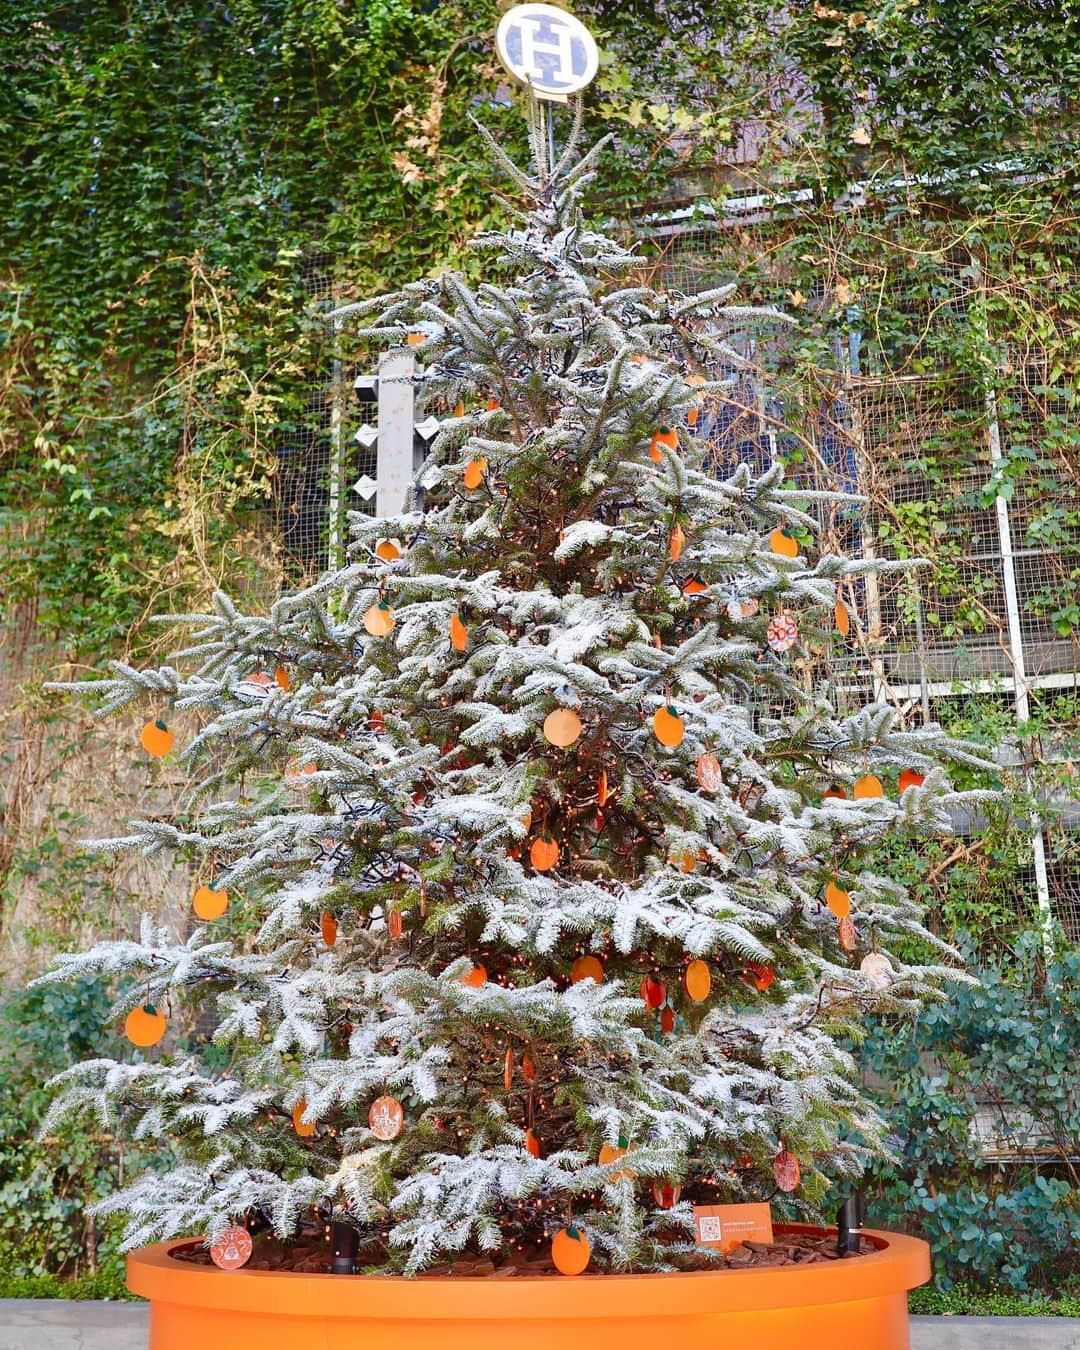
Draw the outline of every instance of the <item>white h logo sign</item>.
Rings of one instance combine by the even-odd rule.
[[[501,62],[515,80],[528,86],[539,99],[561,100],[585,88],[595,76],[598,68],[598,53],[592,35],[574,16],[552,5],[541,3],[517,5],[505,14],[499,24],[496,36],[496,46]]]

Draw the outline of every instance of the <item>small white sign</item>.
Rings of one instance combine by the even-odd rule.
[[[501,62],[514,79],[530,88],[537,98],[563,102],[569,95],[580,92],[596,77],[599,61],[598,49],[590,32],[575,16],[553,5],[541,3],[528,3],[513,7],[501,18],[496,35],[496,49]]]

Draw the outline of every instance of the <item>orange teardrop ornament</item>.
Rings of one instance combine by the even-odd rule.
[[[696,958],[688,966],[684,976],[684,983],[688,995],[694,1002],[701,1002],[708,998],[711,990],[711,973],[706,962]]]
[[[290,682],[287,670],[283,666],[279,666],[275,671],[274,679],[279,688],[286,692],[290,691]]]
[[[479,457],[470,460],[466,466],[463,477],[464,486],[471,490],[478,488],[483,480],[488,468],[488,463],[485,457]]]
[[[677,562],[681,556],[685,542],[685,534],[680,524],[676,523],[671,531],[669,543],[669,554],[672,562]]]
[[[612,794],[609,792],[608,779],[605,768],[599,776],[598,782],[597,795],[598,805],[603,809]]]
[[[459,612],[455,612],[451,618],[449,631],[452,644],[455,650],[459,652],[465,652],[468,641],[468,629],[462,620]]]
[[[835,882],[829,882],[825,889],[825,898],[828,909],[838,919],[845,919],[851,913],[851,898],[849,893]]]
[[[306,1100],[301,1099],[294,1108],[292,1112],[292,1121],[296,1134],[301,1138],[311,1138],[316,1132],[318,1123],[304,1123],[303,1117],[307,1109]]]
[[[323,912],[320,923],[321,933],[324,943],[328,947],[334,947],[338,934],[338,924],[336,918],[328,912]]]
[[[838,599],[834,607],[834,617],[836,627],[841,636],[845,637],[849,636],[851,628],[851,622],[849,612],[846,605],[842,600]]]
[[[539,1139],[531,1129],[527,1129],[525,1133],[525,1147],[527,1152],[534,1158],[539,1159],[541,1156],[541,1149]]]

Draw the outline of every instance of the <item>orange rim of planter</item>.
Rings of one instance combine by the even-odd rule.
[[[800,1266],[634,1275],[520,1276],[512,1280],[462,1276],[426,1278],[415,1286],[400,1276],[351,1277],[248,1270],[227,1272],[174,1260],[167,1253],[202,1245],[198,1239],[158,1243],[130,1253],[127,1258],[127,1285],[133,1293],[164,1303],[264,1314],[409,1321],[418,1315],[402,1291],[411,1287],[423,1292],[423,1319],[466,1321],[581,1318],[595,1319],[667,1316],[673,1307],[683,1314],[747,1311],[854,1302],[893,1295],[924,1284],[931,1276],[928,1244],[905,1235],[862,1230],[878,1250],[862,1258]],[[775,1234],[836,1232],[807,1225],[775,1225]]]

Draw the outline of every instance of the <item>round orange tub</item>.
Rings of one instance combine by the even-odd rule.
[[[191,1245],[191,1241],[155,1244],[127,1257],[127,1287],[151,1301],[150,1350],[375,1350],[549,1350],[578,1346],[593,1350],[623,1350],[632,1345],[659,1345],[688,1350],[743,1346],[758,1350],[839,1350],[850,1345],[872,1350],[909,1350],[906,1292],[928,1280],[931,1269],[927,1244],[909,1237],[863,1230],[879,1250],[869,1256],[807,1266],[689,1273],[563,1277],[446,1277],[409,1280],[402,1277],[313,1275],[254,1271],[224,1272],[171,1259],[168,1250]],[[802,1226],[777,1227],[777,1233],[822,1231]]]

